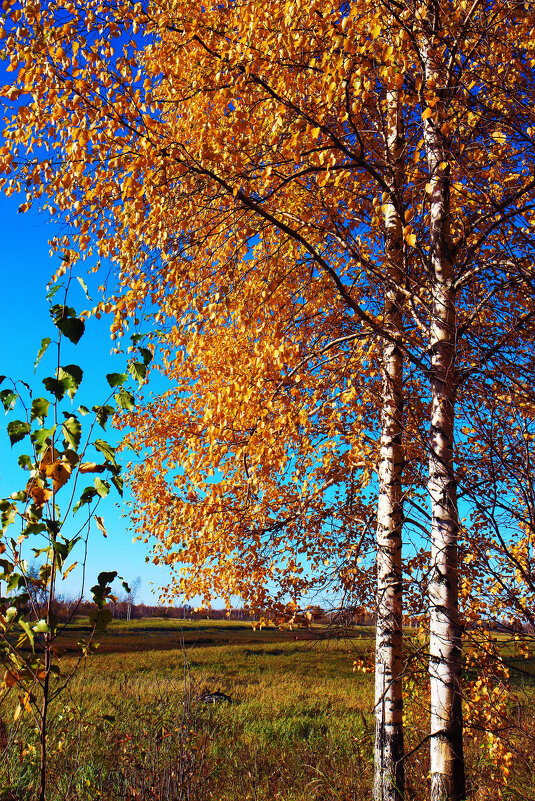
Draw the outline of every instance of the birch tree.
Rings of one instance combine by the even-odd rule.
[[[402,445],[403,427],[403,351],[398,343],[403,331],[402,308],[405,301],[400,290],[405,278],[404,261],[403,219],[399,211],[403,206],[403,138],[402,115],[398,91],[394,89],[388,92],[386,99],[386,137],[385,147],[390,169],[389,193],[385,199],[385,244],[387,283],[383,323],[391,338],[383,343],[382,366],[383,377],[381,442],[378,470],[379,490],[377,516],[377,591],[376,614],[375,705],[376,721],[374,799],[402,799],[404,794],[403,737],[402,722],[403,701],[402,692],[402,550],[403,496],[402,477],[404,454]]]

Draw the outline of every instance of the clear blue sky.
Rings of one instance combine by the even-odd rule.
[[[0,374],[28,381],[36,396],[46,394],[41,383],[43,376],[52,374],[54,365],[43,356],[43,368],[34,376],[33,365],[42,337],[55,335],[49,316],[45,286],[59,265],[59,258],[49,256],[48,240],[58,233],[55,225],[50,224],[45,216],[33,210],[23,214],[16,213],[22,198],[6,198],[0,192],[0,229],[1,233],[0,266],[1,293],[3,300],[0,318],[1,347],[0,352]],[[89,540],[86,588],[92,586],[100,570],[116,570],[128,580],[133,581],[139,576],[142,582],[137,598],[147,603],[156,604],[158,596],[151,591],[151,584],[155,591],[168,581],[166,569],[144,562],[148,553],[146,544],[132,542],[132,533],[128,531],[128,519],[123,519],[121,507],[114,505],[121,499],[114,490],[100,505],[99,512],[104,517],[108,533],[106,540],[93,525]],[[74,404],[85,403],[91,406],[104,400],[110,391],[104,376],[109,372],[121,372],[124,368],[124,357],[111,355],[112,343],[109,336],[108,321],[103,317],[99,322],[94,317],[88,321],[85,334],[76,347],[70,344],[62,357],[63,364],[76,363],[84,370],[84,380]],[[25,474],[18,468],[17,459],[21,448],[11,449],[5,427],[14,414],[4,417],[0,406],[0,418],[3,422],[0,438],[0,497],[4,497],[24,486]],[[68,302],[79,312],[90,304],[77,282],[73,282]],[[73,596],[80,586],[80,573],[75,569],[62,584],[61,580],[57,591]],[[113,441],[114,433],[110,423],[104,438]],[[93,300],[97,299],[95,279],[90,289]],[[82,273],[92,265],[80,266],[80,273],[90,284],[90,279]],[[81,559],[82,553],[78,552],[74,558]]]

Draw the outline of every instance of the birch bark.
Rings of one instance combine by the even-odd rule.
[[[428,590],[430,611],[430,654],[431,730],[430,749],[431,801],[459,801],[465,797],[466,791],[463,745],[463,728],[461,682],[462,640],[458,609],[458,543],[459,523],[453,449],[457,379],[456,358],[456,338],[457,328],[454,266],[451,259],[449,150],[442,131],[446,117],[447,91],[434,38],[439,26],[438,2],[430,2],[427,18],[422,20],[422,56],[424,61],[426,86],[431,87],[438,98],[431,116],[424,120],[424,139],[429,175],[430,247],[429,256],[432,287],[432,303],[429,336],[431,368],[431,410],[429,444],[429,475],[428,488],[431,506],[431,570]]]
[[[403,521],[402,494],[403,449],[402,443],[403,387],[403,356],[399,345],[384,340],[382,357],[382,426],[379,462],[379,490],[376,541],[377,548],[376,656],[375,663],[375,708],[376,730],[374,762],[375,766],[373,801],[402,801],[404,794],[402,707],[402,526]],[[385,238],[386,292],[383,326],[396,340],[402,333],[402,296],[399,290],[403,277],[403,235],[398,193],[401,185],[401,160],[403,148],[403,133],[397,92],[390,92],[387,98],[386,129],[386,150],[390,163],[390,196],[385,204]]]

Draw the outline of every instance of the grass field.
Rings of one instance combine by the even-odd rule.
[[[316,633],[305,630],[291,631],[270,627],[254,630],[251,623],[222,620],[181,620],[165,618],[145,618],[141,620],[115,620],[110,623],[105,633],[99,636],[99,649],[101,653],[110,653],[146,650],[170,649],[224,645],[238,645],[242,643],[260,643],[281,642],[300,640],[315,640],[323,631],[319,629]],[[58,641],[67,651],[78,652],[77,641],[83,637],[87,638],[91,630],[88,621],[84,619],[71,624]],[[370,629],[364,629],[354,632],[358,636],[370,636]]]
[[[90,801],[100,798],[134,801],[242,801],[358,801],[370,798],[374,725],[373,720],[373,675],[353,672],[353,659],[371,651],[373,632],[369,629],[356,630],[351,639],[318,639],[305,632],[281,632],[273,628],[254,632],[249,624],[223,621],[175,621],[152,619],[128,622],[115,621],[101,641],[100,652],[84,661],[54,705],[50,729],[49,801]],[[32,800],[39,758],[36,734],[27,716],[17,726],[9,725],[8,758],[2,763],[4,798],[14,801]],[[427,754],[424,746],[406,763],[411,796],[425,799],[427,787]],[[426,715],[412,709],[408,747],[414,747],[426,730]],[[201,700],[204,692],[220,690],[232,698],[232,703],[207,704]],[[468,755],[473,774],[482,774],[481,756],[476,750]],[[473,796],[478,801],[495,796],[484,793],[476,781]],[[61,661],[64,676],[75,662],[68,653]],[[70,633],[65,645],[84,635],[80,627]],[[511,785],[511,797],[530,798],[513,794],[516,780]],[[7,708],[3,719],[11,720]]]

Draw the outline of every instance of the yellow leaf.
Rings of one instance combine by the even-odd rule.
[[[47,476],[53,478],[53,490],[56,492],[67,483],[71,475],[72,469],[70,464],[57,461],[47,466],[45,472]]]
[[[5,686],[9,688],[15,686],[19,681],[20,677],[16,674],[12,673],[11,671],[7,670],[4,675],[3,680]]]
[[[405,77],[403,73],[397,73],[395,77],[394,84],[396,89],[398,90],[402,89],[404,83]]]
[[[431,117],[433,112],[431,108],[429,107],[427,107],[422,114],[422,120],[426,120],[430,118]]]
[[[78,562],[77,561],[75,562],[67,568],[67,569],[63,574],[63,579],[65,579],[70,572],[77,566]]]
[[[95,515],[94,518],[96,524],[99,529],[103,534],[104,537],[107,537],[107,532],[105,528],[103,519],[100,515]]]
[[[47,467],[59,459],[59,455],[58,451],[54,448],[49,446],[46,450],[41,459],[39,466],[39,471],[44,473]]]
[[[382,29],[381,25],[377,22],[370,27],[370,32],[372,39],[376,39],[380,34]]]
[[[28,692],[24,694],[24,696],[19,698],[19,700],[27,712],[32,712],[32,707],[30,701],[30,695]]]
[[[29,495],[32,497],[35,504],[38,508],[42,508],[52,495],[52,491],[44,487],[41,482],[35,479],[31,479],[26,488]]]
[[[406,241],[410,247],[415,247],[416,245],[416,235],[413,233],[406,235]]]
[[[92,462],[85,462],[80,465],[79,470],[80,473],[103,472],[105,466]]]

